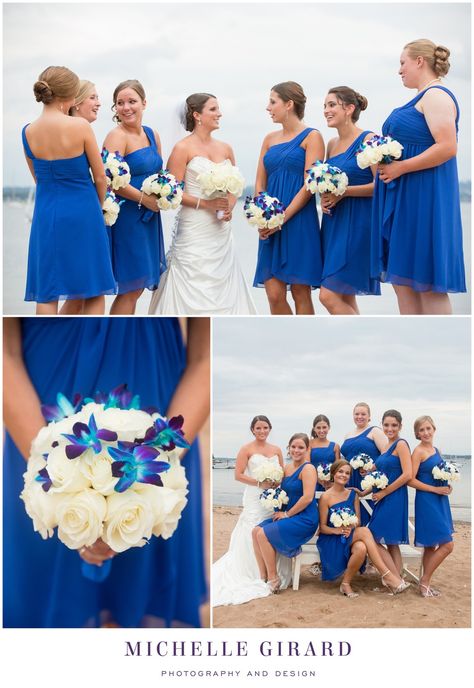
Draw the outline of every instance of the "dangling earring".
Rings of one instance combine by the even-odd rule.
[[[79,106],[75,106],[76,111],[78,112],[79,110]]]
[[[202,125],[202,120],[200,120],[202,119],[198,120],[198,124],[201,125]]]
[[[63,104],[61,104],[60,107],[61,112],[63,113]]]

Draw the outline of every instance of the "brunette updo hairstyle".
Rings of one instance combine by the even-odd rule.
[[[382,419],[382,424],[386,417],[392,417],[396,419],[400,426],[401,424],[402,426],[402,417],[399,411],[398,411],[394,409],[389,409],[384,413]]]
[[[185,102],[185,106],[182,123],[186,131],[193,132],[196,125],[196,121],[194,117],[194,113],[201,114],[206,103],[211,98],[217,97],[209,93],[194,93],[187,98]]]
[[[307,100],[301,85],[293,81],[288,81],[286,82],[282,82],[273,86],[271,90],[277,93],[284,102],[293,101],[295,114],[301,121],[304,116],[306,100]]]
[[[58,66],[50,66],[43,71],[39,76],[33,87],[34,94],[37,102],[41,102],[46,105],[51,103],[55,99],[62,101],[70,100],[75,97],[79,88],[79,77],[73,72],[66,67]]]
[[[115,113],[116,107],[116,103],[119,92],[127,88],[130,88],[134,90],[142,101],[143,103],[146,99],[146,97],[144,89],[142,85],[138,80],[134,79],[130,79],[122,82],[118,84],[113,93],[113,104],[111,108]],[[117,114],[114,114],[113,121],[119,123],[120,119]]]
[[[299,439],[303,440],[307,448],[309,448],[309,439],[306,433],[296,433],[291,436],[291,437],[288,443],[288,450],[294,440]]]
[[[92,93],[95,88],[95,84],[88,80],[80,80],[77,93],[76,93],[74,105],[69,109],[69,115],[73,115],[74,111],[74,107],[79,105],[85,101],[88,96]]]
[[[314,419],[312,424],[311,437],[314,438],[316,437],[316,434],[314,430],[314,426],[318,423],[321,422],[325,422],[330,428],[330,422],[327,416],[323,414],[318,414]]]
[[[350,87],[344,86],[330,88],[328,93],[334,94],[339,101],[344,105],[354,105],[354,110],[351,116],[352,122],[357,122],[360,116],[360,112],[366,110],[368,103],[367,98],[360,94]]]
[[[253,433],[253,430],[257,422],[261,421],[267,423],[270,428],[271,429],[272,429],[272,425],[270,421],[267,416],[263,415],[256,415],[252,420],[250,425],[250,429]]]
[[[417,418],[414,423],[414,432],[416,439],[420,439],[418,433],[420,427],[423,423],[428,422],[432,425],[433,429],[436,430],[436,427],[432,418],[428,415],[424,415]]]
[[[424,58],[431,69],[438,77],[445,77],[450,68],[449,55],[450,57],[450,50],[444,46],[438,46],[430,40],[426,39],[418,39],[409,43],[404,46],[411,58],[415,59],[420,56]]]
[[[340,459],[335,461],[331,464],[330,473],[330,480],[333,481],[336,473],[342,466],[349,466],[349,467],[352,474],[352,468],[350,464],[347,460],[343,459]]]

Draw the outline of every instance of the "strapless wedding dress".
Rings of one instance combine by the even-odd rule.
[[[238,605],[254,599],[271,595],[270,587],[260,577],[252,543],[252,529],[265,519],[271,517],[273,510],[266,508],[259,498],[262,489],[246,484],[243,497],[243,510],[232,533],[228,551],[212,565],[211,578],[211,606],[230,605]],[[282,583],[282,588],[286,588],[291,583],[292,560],[277,553],[277,570]],[[270,458],[255,453],[249,459],[245,473],[251,477],[256,468],[263,462],[269,460],[278,464],[278,459],[276,455]]]
[[[256,314],[256,310],[235,254],[231,227],[231,223],[217,220],[216,212],[182,206],[179,211],[170,249],[166,258],[168,268],[161,277],[158,288],[153,294],[149,310],[149,314],[176,315],[223,315],[232,314],[241,315]],[[185,176],[185,192],[200,198],[204,197],[197,180],[198,175],[206,170],[212,162],[208,158],[196,156],[187,165]]]

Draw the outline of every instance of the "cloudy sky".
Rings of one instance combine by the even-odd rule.
[[[220,137],[233,145],[240,167],[249,183],[253,182],[261,141],[273,126],[265,110],[271,85],[289,79],[302,83],[308,98],[306,124],[320,128],[325,139],[334,134],[326,128],[322,115],[322,103],[328,87],[347,83],[369,98],[369,107],[360,121],[362,127],[378,131],[390,110],[410,100],[414,92],[404,89],[397,74],[399,57],[403,45],[414,38],[427,37],[450,48],[452,68],[445,83],[457,94],[462,112],[459,154],[460,178],[469,178],[470,120],[469,84],[470,72],[470,8],[468,3],[410,3],[406,5],[391,3],[330,3],[190,4],[178,3],[80,3],[13,3],[4,5],[4,185],[31,184],[20,145],[21,126],[38,116],[41,109],[32,96],[32,86],[41,70],[51,64],[65,65],[96,84],[103,104],[99,119],[94,126],[99,145],[112,125],[110,107],[112,93],[117,83],[128,78],[140,78],[147,92],[148,108],[144,122],[160,131],[166,159],[174,143],[185,134],[177,124],[177,108],[191,92],[204,91],[217,94],[223,114]]]
[[[379,424],[384,411],[390,408],[398,408],[404,419],[404,435],[413,447],[415,442],[412,430],[414,418],[423,414],[432,415],[437,425],[436,444],[445,453],[469,453],[470,433],[469,383],[470,322],[468,318],[443,319],[426,317],[422,318],[321,318],[317,319],[245,318],[214,319],[213,327],[214,455],[219,456],[234,456],[241,445],[252,439],[248,429],[252,416],[266,414],[273,423],[271,441],[284,448],[293,432],[309,432],[314,415],[325,413],[332,424],[331,439],[340,442],[352,426],[352,409],[357,402],[366,401],[371,407],[373,424]]]

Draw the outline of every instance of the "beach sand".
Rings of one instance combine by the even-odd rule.
[[[213,609],[213,626],[219,628],[233,627],[288,628],[302,627],[361,628],[385,627],[390,628],[463,628],[471,626],[471,527],[469,523],[456,522],[455,545],[454,551],[437,570],[433,578],[433,584],[443,592],[442,597],[426,599],[420,596],[415,585],[403,594],[395,597],[387,593],[376,576],[356,576],[353,582],[354,589],[361,593],[358,599],[348,599],[341,595],[336,582],[323,582],[309,573],[307,566],[302,567],[299,591],[288,589],[274,596],[254,600],[242,605],[217,607]],[[237,507],[213,507],[213,556],[215,560],[224,554],[228,547],[229,539],[241,509]]]

